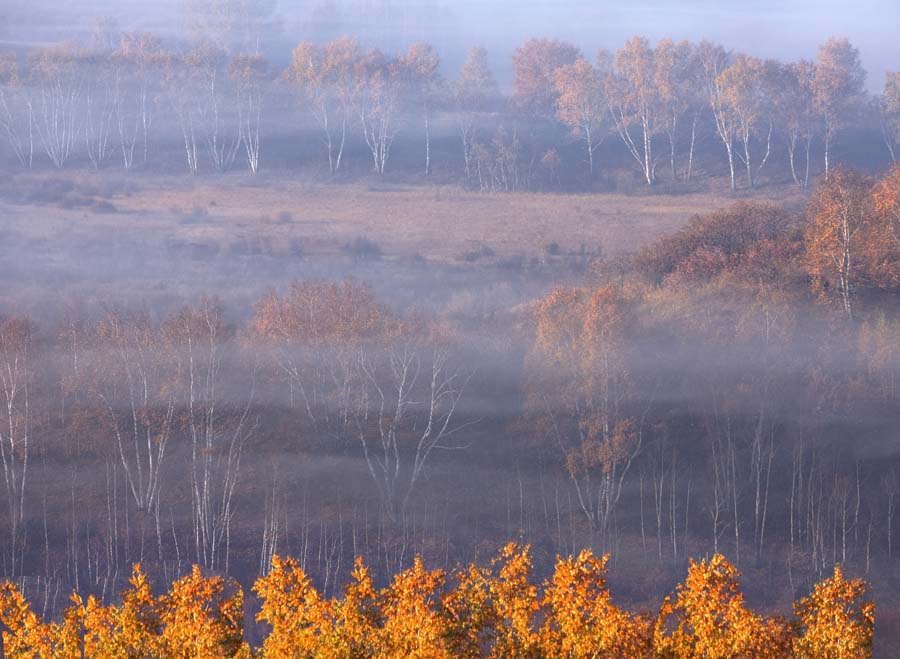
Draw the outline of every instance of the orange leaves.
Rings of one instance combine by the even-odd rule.
[[[271,629],[264,642],[263,651],[268,659],[288,658],[294,656],[296,648],[316,648],[322,635],[322,625],[326,618],[326,608],[319,595],[295,560],[274,556],[269,574],[257,580],[254,590],[262,601],[262,606],[256,617],[257,621],[268,623]]]
[[[6,659],[23,659],[34,656],[35,651],[45,645],[46,637],[39,618],[17,588],[9,582],[0,584],[0,629]]]
[[[240,650],[243,636],[243,594],[240,588],[220,577],[204,577],[198,566],[194,566],[190,574],[174,582],[170,591],[162,600],[162,628],[161,639],[164,657],[175,659],[220,659],[232,657]]]
[[[885,243],[884,226],[875,214],[871,180],[860,174],[840,168],[818,187],[809,204],[810,223],[806,231],[806,268],[824,294],[831,287],[839,293],[846,312],[851,316],[851,296],[855,290],[863,285],[882,286],[889,284],[891,279],[900,277],[900,268],[884,266],[884,261],[895,262],[890,253],[896,253],[895,246]]]
[[[391,318],[386,309],[378,303],[371,289],[365,284],[350,280],[339,282],[311,281],[294,283],[283,297],[271,292],[257,304],[251,327],[254,338],[271,343],[286,342],[324,345],[328,343],[344,344],[375,336],[389,330]]]
[[[650,656],[651,640],[649,621],[644,617],[636,617],[614,606],[605,579],[608,555],[598,558],[588,550],[583,550],[577,558],[558,558],[554,576],[546,585],[542,603],[546,617],[541,632],[541,643],[544,656],[577,659],[587,659],[600,656],[611,659],[637,659]]]
[[[554,78],[556,70],[561,67],[573,64],[580,58],[580,52],[576,46],[557,40],[532,38],[526,41],[514,52],[513,59],[514,79],[513,86],[515,99],[522,108],[537,115],[552,115],[556,100],[556,87]]]
[[[794,624],[756,614],[746,607],[738,584],[739,572],[720,555],[691,564],[686,580],[665,600],[655,621],[614,606],[606,580],[608,556],[599,557],[585,549],[576,557],[558,557],[552,577],[540,589],[533,584],[530,548],[508,543],[487,569],[472,565],[456,570],[449,579],[441,570],[429,571],[418,557],[385,588],[376,591],[367,567],[358,558],[344,596],[325,601],[294,559],[275,557],[270,572],[253,586],[262,603],[257,619],[270,627],[260,651],[254,653],[242,639],[242,590],[220,577],[204,577],[198,568],[172,584],[169,593],[156,600],[138,564],[120,605],[104,605],[93,597],[72,596],[72,603],[59,623],[43,623],[14,586],[0,583],[0,627],[6,659],[146,659],[226,659],[230,657],[269,659],[613,659],[865,659],[871,656],[875,609],[863,580],[846,580],[839,568],[796,605]]]
[[[860,579],[848,580],[844,578],[841,568],[836,566],[832,577],[817,584],[811,594],[796,604],[795,609],[798,620],[798,631],[793,641],[793,655],[799,659],[860,659],[871,657],[874,628],[875,604],[868,596],[867,584]]]
[[[445,622],[438,609],[439,591],[445,582],[442,571],[425,571],[420,557],[416,557],[412,568],[397,575],[392,585],[383,592],[381,609],[384,619],[377,650],[374,656],[378,658],[391,659],[398,657],[408,657],[412,659],[450,659],[452,655],[445,643],[446,634]]]
[[[709,561],[691,562],[686,581],[678,586],[674,601],[667,598],[661,609],[654,633],[654,645],[657,653],[677,658],[702,657],[709,659],[725,659],[741,657],[753,657],[757,659],[773,659],[790,656],[788,628],[780,620],[767,620],[746,609],[739,587],[739,573],[722,555],[716,554]]]

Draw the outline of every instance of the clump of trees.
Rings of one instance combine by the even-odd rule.
[[[205,576],[197,565],[189,574],[173,582],[167,594],[155,596],[140,565],[136,565],[119,605],[73,595],[61,621],[44,621],[11,583],[0,585],[0,648],[6,657],[115,657],[134,654],[161,657],[229,658],[259,656],[264,658],[362,656],[392,659],[399,657],[642,657],[751,656],[760,659],[831,657],[862,659],[871,656],[875,608],[863,580],[847,580],[839,567],[796,604],[793,621],[754,614],[746,605],[740,590],[739,572],[720,555],[690,564],[686,580],[664,601],[658,615],[632,614],[614,604],[606,580],[609,555],[600,557],[585,549],[576,557],[558,558],[552,577],[539,588],[535,585],[529,547],[510,544],[503,549],[487,569],[474,564],[449,572],[427,569],[419,556],[384,587],[378,589],[362,559],[358,559],[342,596],[327,598],[316,590],[296,559],[274,557],[270,572],[257,580],[253,589],[261,603],[255,619],[269,629],[256,653],[243,639],[244,596],[238,584],[217,576]]]
[[[868,102],[858,50],[843,38],[830,38],[821,45],[814,60],[779,62],[730,51],[720,44],[629,38],[619,50],[588,57],[572,44],[555,39],[533,38],[518,47],[512,57],[513,81],[508,95],[498,90],[484,48],[473,48],[458,73],[443,72],[438,54],[428,43],[413,44],[404,52],[382,52],[346,36],[326,43],[303,42],[295,47],[290,64],[280,73],[268,63],[257,42],[216,38],[216,30],[199,31],[196,39],[183,47],[171,46],[155,35],[137,32],[113,34],[95,42],[36,48],[23,59],[14,53],[0,53],[0,128],[9,151],[22,167],[31,168],[41,151],[56,169],[81,159],[97,170],[118,158],[124,170],[149,166],[152,145],[178,133],[188,172],[226,172],[242,162],[251,173],[259,172],[272,119],[286,111],[294,117],[298,144],[318,132],[330,176],[340,172],[350,152],[367,151],[374,173],[388,172],[397,138],[405,133],[405,149],[421,139],[423,156],[403,158],[425,176],[434,172],[433,126],[457,125],[462,147],[458,157],[445,157],[439,168],[482,190],[514,190],[561,186],[560,170],[586,169],[578,184],[589,187],[612,166],[598,160],[601,144],[610,155],[616,143],[644,184],[653,185],[662,177],[672,184],[693,180],[701,170],[708,176],[726,175],[733,189],[787,177],[788,172],[774,173],[771,164],[781,158],[797,186],[808,186],[812,173],[828,175],[835,165],[834,145],[847,130],[880,132],[890,158],[896,162],[900,111],[897,73],[888,74],[883,93]],[[719,153],[706,149],[699,167],[700,145],[714,141],[722,145]],[[315,131],[302,129],[311,120]]]

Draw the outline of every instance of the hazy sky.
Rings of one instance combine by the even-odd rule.
[[[302,29],[316,9],[331,5],[324,13],[341,16],[346,30],[380,34],[385,46],[425,38],[436,43],[451,63],[463,47],[477,42],[491,49],[496,66],[506,63],[513,47],[527,36],[553,36],[573,40],[591,56],[599,47],[614,48],[630,35],[641,34],[653,40],[663,37],[718,40],[730,48],[762,56],[785,58],[814,57],[816,45],[830,35],[847,36],[861,50],[863,61],[870,74],[869,87],[875,91],[882,85],[884,71],[900,69],[900,0],[717,0],[276,0],[275,14],[283,26],[280,40],[308,38]],[[49,41],[69,37],[71,32],[89,25],[94,16],[113,15],[122,26],[177,33],[182,26],[182,0],[83,0],[77,4],[64,0],[0,0],[0,38],[9,41]],[[205,2],[224,1],[251,2],[260,0],[199,0]],[[387,37],[390,30],[402,34]],[[498,69],[501,80],[508,74]]]

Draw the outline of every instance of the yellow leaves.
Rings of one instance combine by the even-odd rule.
[[[660,611],[654,632],[654,642],[657,653],[678,658],[701,657],[708,659],[725,659],[751,656],[757,659],[774,659],[789,656],[788,627],[778,620],[766,620],[746,608],[739,587],[739,572],[718,553],[708,561],[691,562],[687,578],[677,589],[674,601],[667,598]]]
[[[798,630],[793,640],[794,656],[800,659],[862,659],[871,656],[874,627],[875,603],[868,598],[867,584],[862,580],[846,580],[840,567],[836,566],[832,577],[817,584],[812,593],[795,605]]]
[[[544,656],[577,659],[589,659],[600,656],[611,659],[629,659],[649,656],[651,639],[649,621],[644,617],[635,617],[613,605],[605,578],[608,555],[598,558],[588,550],[583,550],[577,558],[558,558],[555,573],[546,586],[543,601],[545,621],[541,631],[541,644]]]
[[[15,659],[33,656],[35,651],[44,645],[45,635],[40,620],[18,589],[9,582],[0,584],[0,632],[2,636],[6,659]]]
[[[293,657],[297,647],[314,648],[326,617],[320,596],[294,559],[282,559],[276,555],[272,561],[272,568],[268,575],[257,580],[253,589],[262,601],[262,606],[256,617],[257,621],[266,623],[272,628],[263,645],[264,655],[270,659]]]
[[[448,659],[452,656],[445,644],[446,633],[444,620],[437,608],[439,598],[438,591],[443,587],[444,577],[442,571],[425,571],[420,557],[416,557],[412,568],[397,575],[392,585],[383,593],[381,607],[384,617],[384,623],[375,654],[375,658],[390,659],[397,657],[408,657],[412,659]]]
[[[205,577],[197,567],[173,584],[168,594],[156,599],[138,564],[118,606],[74,595],[60,622],[43,623],[13,584],[0,584],[0,620],[6,659],[252,659],[584,659],[866,659],[871,656],[875,609],[863,580],[846,580],[839,568],[796,605],[793,625],[778,618],[766,618],[748,610],[740,591],[738,570],[720,555],[690,565],[686,579],[671,596],[664,599],[655,621],[614,606],[606,578],[609,558],[584,550],[576,557],[558,557],[552,577],[540,589],[532,583],[530,547],[507,544],[487,569],[473,565],[458,569],[448,578],[443,571],[426,569],[420,557],[379,591],[361,559],[357,559],[344,595],[328,600],[321,597],[296,561],[275,556],[270,572],[253,586],[262,603],[256,619],[270,626],[262,647],[256,655],[242,637],[243,594],[239,588],[220,577]]]
[[[243,629],[243,594],[240,588],[217,576],[207,578],[202,575],[199,566],[194,566],[190,574],[174,582],[168,595],[162,598],[162,629],[161,638],[164,655],[172,659],[221,659],[234,656],[241,648]]]

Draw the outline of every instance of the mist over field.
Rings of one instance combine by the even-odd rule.
[[[56,0],[4,0],[0,12],[0,657],[9,657],[415,657],[696,657],[726,646],[733,657],[900,657],[900,299],[900,6],[895,2],[614,2],[181,0],[63,3]]]

